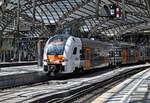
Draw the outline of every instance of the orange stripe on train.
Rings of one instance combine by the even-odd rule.
[[[51,44],[63,44],[65,42],[61,41],[56,41],[54,42],[49,43]]]
[[[63,60],[63,55],[47,55],[47,60]]]
[[[62,64],[63,56],[64,55],[47,55],[47,64]],[[49,60],[61,60],[61,62],[49,62]]]
[[[107,49],[105,47],[104,52],[104,64],[107,65],[108,63],[108,58],[107,53]]]

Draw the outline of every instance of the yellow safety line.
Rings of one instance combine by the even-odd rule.
[[[121,86],[113,88],[100,96],[92,102],[90,103],[101,103],[111,94],[115,92],[113,91],[115,91]]]

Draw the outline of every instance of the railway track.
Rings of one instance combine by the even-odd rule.
[[[127,79],[127,78],[132,76],[132,75],[137,73],[143,70],[141,69],[139,70],[134,70],[124,74],[116,76],[112,78],[105,81],[94,84],[92,84],[94,85],[90,87],[92,88],[86,89],[77,93],[70,98],[65,98],[60,101],[58,100],[59,101],[55,101],[55,103],[61,103],[59,102],[64,103],[91,103],[95,98],[104,93],[108,90],[112,88],[118,84],[122,82]],[[52,103],[51,101],[47,103]]]
[[[135,71],[130,72],[128,71],[133,70],[133,68],[128,68],[124,70],[118,69],[118,72],[117,70],[111,71],[107,73],[99,74],[96,72],[94,77],[93,74],[83,76],[79,78],[75,78],[64,80],[52,80],[45,82],[28,86],[20,87],[9,89],[4,90],[0,91],[0,102],[9,103],[9,102],[11,103],[15,102],[16,103],[27,102],[36,103],[34,102],[43,103],[45,102],[50,103],[56,103],[63,102],[61,103],[69,102],[67,103],[75,101],[86,94],[90,93],[96,89],[99,89],[103,91],[107,91],[106,90],[102,88],[105,87],[111,88],[110,87],[108,84],[112,83],[111,87],[112,86],[121,80],[121,79],[117,79],[123,77],[122,80],[133,74],[140,71],[145,69],[149,67],[150,65],[146,65],[148,66],[144,66],[138,67],[138,71],[137,70]],[[137,69],[137,67],[135,67],[134,66],[134,70]],[[124,72],[128,72],[129,73],[127,74]]]
[[[114,77],[101,82],[95,83],[85,87],[81,88],[82,89],[75,93],[72,93],[72,95],[65,97],[60,98],[56,98],[52,100],[48,101],[45,102],[50,103],[91,103],[91,102],[96,96],[94,95],[98,94],[96,95],[98,96],[103,93],[115,86],[122,81],[123,81],[134,74],[135,74],[141,71],[147,69],[145,67],[138,70],[135,70],[137,69],[127,72],[128,73],[118,75]],[[96,92],[99,91],[98,93],[94,93],[95,92]],[[90,101],[89,99],[90,97]],[[90,94],[92,95],[89,95]],[[88,95],[90,96],[87,96]]]

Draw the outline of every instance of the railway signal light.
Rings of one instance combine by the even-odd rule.
[[[109,4],[110,9],[110,13],[111,15],[110,16],[119,18],[120,16],[120,8],[115,4]]]
[[[116,10],[115,9],[115,5],[113,4],[109,4],[110,10],[110,16],[113,16],[114,18]]]
[[[119,7],[115,4],[107,4],[109,5],[105,5],[103,6],[105,13],[104,15],[107,17],[116,18],[114,17],[119,18],[121,13],[119,12],[121,11]],[[103,14],[102,15],[103,17]]]
[[[119,8],[116,8],[116,17],[119,18],[120,17],[120,13]]]

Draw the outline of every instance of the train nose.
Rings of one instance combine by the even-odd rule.
[[[44,66],[44,71],[47,72],[51,72],[56,70],[56,66],[54,65],[50,65],[48,66]]]

